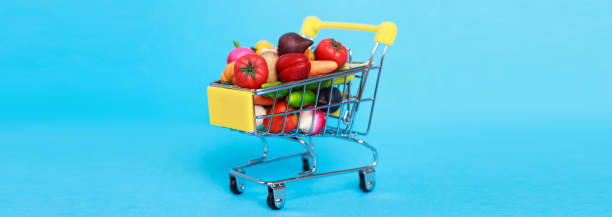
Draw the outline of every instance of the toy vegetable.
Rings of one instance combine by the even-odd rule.
[[[295,33],[291,32],[283,35],[279,38],[278,47],[278,55],[281,56],[285,54],[292,53],[299,53],[303,54],[309,46],[310,47],[313,43],[313,41],[302,37]]]
[[[273,105],[275,101],[274,98],[265,97],[261,95],[253,95],[253,103],[256,105],[261,105],[266,106]]]
[[[309,61],[307,57],[302,53],[291,53],[280,56],[276,64],[276,69],[278,72],[278,76],[281,81],[286,82],[296,81],[301,80],[307,78],[311,66]]]
[[[233,61],[226,65],[222,74],[220,80],[225,83],[230,83],[228,82],[236,83],[236,80],[234,76],[234,67],[235,61]]]
[[[295,112],[292,114],[288,114],[285,119],[285,115],[273,116],[275,117],[264,119],[264,127],[272,133],[279,133],[283,132],[283,124],[285,122],[284,133],[288,133],[297,128],[298,116]],[[289,110],[287,110],[287,105],[285,101],[278,101],[275,105],[268,110],[268,115],[287,112],[288,111],[292,111],[292,107],[289,106]]]
[[[329,73],[333,71],[337,68],[337,64],[335,61],[327,60],[317,60],[315,61],[310,61],[311,65],[311,68],[308,77],[314,77],[322,75]]]
[[[288,89],[284,89],[282,90],[276,91],[278,92],[278,96],[276,92],[273,92],[262,95],[264,96],[272,98],[277,97],[284,97],[288,95],[289,91]],[[280,81],[276,81],[278,82],[266,83],[262,84],[261,88],[266,88],[282,84],[282,82]]]
[[[301,90],[293,92],[288,96],[287,97],[287,101],[291,106],[296,107],[300,107],[301,104],[305,106],[314,104],[315,103],[315,99],[316,97],[314,92],[313,94],[313,91],[306,89],[308,90],[305,90],[303,95]]]
[[[249,54],[239,58],[236,62],[234,66],[234,75],[238,86],[246,88],[255,89],[260,88],[263,83],[265,83],[268,77],[268,69],[267,64],[264,58],[259,55],[255,54]]]
[[[301,113],[299,121],[299,130],[306,133],[312,134],[316,134],[321,131],[324,127],[326,122],[326,117],[324,113],[320,110],[310,110]],[[310,108],[312,107],[307,107]],[[314,122],[313,120],[314,117]]]
[[[236,48],[232,50],[229,54],[227,58],[227,63],[229,63],[236,60],[241,57],[248,54],[254,54],[254,51],[250,48],[244,47],[240,47],[239,43],[236,41],[233,42]]]
[[[279,57],[278,56],[276,53],[277,52],[267,51],[260,55],[266,60],[266,61],[268,68],[268,78],[266,82],[266,83],[275,82],[279,79],[278,78],[276,70],[276,63]]]
[[[304,53],[308,58],[308,59],[312,61],[315,60],[315,55],[311,48],[307,48],[307,49]]]
[[[258,105],[254,105],[254,112],[256,116],[262,116],[267,114],[266,109],[262,106]],[[256,127],[259,128],[263,125],[263,119],[256,119]]]
[[[337,104],[342,102],[342,94],[338,88],[334,87],[327,87],[325,88],[321,88],[319,92],[318,99],[317,98],[319,107],[320,106],[324,106],[333,104]],[[336,106],[329,107],[329,113],[333,113],[340,109],[340,105]],[[328,108],[324,108],[320,110],[324,111],[322,112],[327,112]]]
[[[332,60],[337,63],[338,67],[342,67],[346,63],[348,56],[348,52],[345,46],[343,46],[340,42],[336,41],[332,38],[328,38],[319,42],[315,51],[315,56],[317,60]]]

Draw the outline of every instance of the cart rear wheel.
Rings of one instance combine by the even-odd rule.
[[[375,173],[374,169],[370,169],[366,170],[360,170],[359,173],[360,182],[359,185],[362,191],[367,192],[369,192],[373,190],[375,186],[375,181],[374,177]]]
[[[237,195],[241,194],[244,190],[244,184],[239,184],[234,176],[230,176],[230,188],[231,192]]]
[[[303,164],[302,169],[304,172],[309,171],[311,170],[310,163],[310,162],[307,158],[303,156],[302,158],[302,162]]]

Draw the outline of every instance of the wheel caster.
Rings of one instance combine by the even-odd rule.
[[[310,159],[306,156],[303,155],[302,158],[302,170],[303,172],[310,171],[311,169],[310,163]]]
[[[359,171],[359,175],[360,181],[359,185],[362,191],[367,192],[369,192],[373,190],[375,185],[375,170],[371,168],[370,169],[362,170]]]
[[[268,186],[268,192],[267,203],[270,208],[274,210],[277,210],[282,208],[284,204],[285,200],[284,198],[285,190],[286,186],[283,184],[278,184],[276,185]]]
[[[244,190],[245,189],[245,185],[241,182],[238,181],[235,176],[230,175],[230,188],[231,192],[237,195],[241,194]]]

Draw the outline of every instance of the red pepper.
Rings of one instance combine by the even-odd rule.
[[[348,56],[348,52],[345,46],[343,46],[340,42],[336,41],[332,38],[328,38],[319,42],[315,51],[315,56],[317,60],[331,60],[337,63],[338,68],[342,67],[346,63]]]
[[[291,53],[280,56],[276,64],[276,69],[279,75],[279,79],[284,82],[288,82],[301,80],[307,78],[311,66],[307,56],[301,53]]]
[[[265,83],[268,77],[268,69],[267,64],[265,60],[262,56],[255,54],[249,54],[243,56],[236,60],[234,67],[234,76],[236,80],[238,86],[246,88],[255,89],[260,88],[263,83]]]
[[[294,114],[283,115],[276,116],[271,118],[264,119],[263,125],[269,132],[274,133],[282,133],[280,132],[288,133],[292,131],[297,128],[298,117],[297,113],[292,113]],[[287,105],[286,101],[277,101],[276,104],[267,111],[268,115],[289,112],[293,111],[293,107]],[[289,110],[286,110],[288,106]],[[284,124],[284,129],[283,127]]]

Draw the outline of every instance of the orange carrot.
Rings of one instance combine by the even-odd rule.
[[[273,105],[273,104],[275,100],[273,98],[265,97],[261,95],[255,95],[253,96],[254,100],[254,104],[257,105]]]
[[[326,74],[331,72],[337,69],[338,67],[336,62],[335,61],[323,60],[313,60],[315,61],[310,61],[311,65],[310,71],[308,75],[309,78],[318,76]]]

